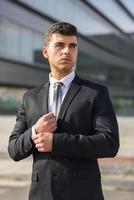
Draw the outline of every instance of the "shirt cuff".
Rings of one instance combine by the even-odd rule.
[[[34,140],[36,134],[35,127],[36,126],[32,126],[32,130],[31,139]]]

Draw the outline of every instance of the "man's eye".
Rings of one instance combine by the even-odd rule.
[[[56,47],[61,47],[65,46],[61,43],[59,43],[54,46]]]
[[[72,44],[71,47],[73,48],[77,48],[77,45],[76,44]]]

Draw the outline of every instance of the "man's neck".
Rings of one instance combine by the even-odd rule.
[[[51,72],[51,74],[50,75],[54,78],[58,80],[61,80],[62,79],[66,76],[72,72],[73,71],[68,71],[70,72],[59,72],[61,73],[57,72],[59,73]]]

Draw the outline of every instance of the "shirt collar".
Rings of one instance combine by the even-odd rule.
[[[56,82],[62,82],[65,87],[68,87],[71,83],[73,80],[75,76],[75,74],[74,69],[73,71],[64,77],[62,79],[58,80],[52,77],[50,73],[49,76],[50,85],[53,87]]]

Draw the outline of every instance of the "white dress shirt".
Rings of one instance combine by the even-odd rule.
[[[59,80],[56,79],[51,76],[51,74],[49,74],[50,87],[49,88],[48,103],[48,112],[51,112],[52,110],[53,99],[54,91],[54,84],[57,82],[62,82],[63,84],[61,88],[62,90],[62,103],[64,99],[71,84],[75,76],[75,74],[74,69],[72,72],[67,75],[63,78]],[[35,134],[35,129],[33,125],[32,130],[32,140],[33,140],[36,133]]]
[[[63,78],[59,80],[56,79],[51,76],[51,74],[49,74],[49,78],[50,84],[49,90],[48,105],[48,111],[51,112],[52,110],[53,97],[54,93],[54,85],[56,82],[60,82],[63,83],[62,88],[61,86],[62,94],[62,103],[70,86],[75,76],[75,72],[73,70],[71,73],[67,75]]]

